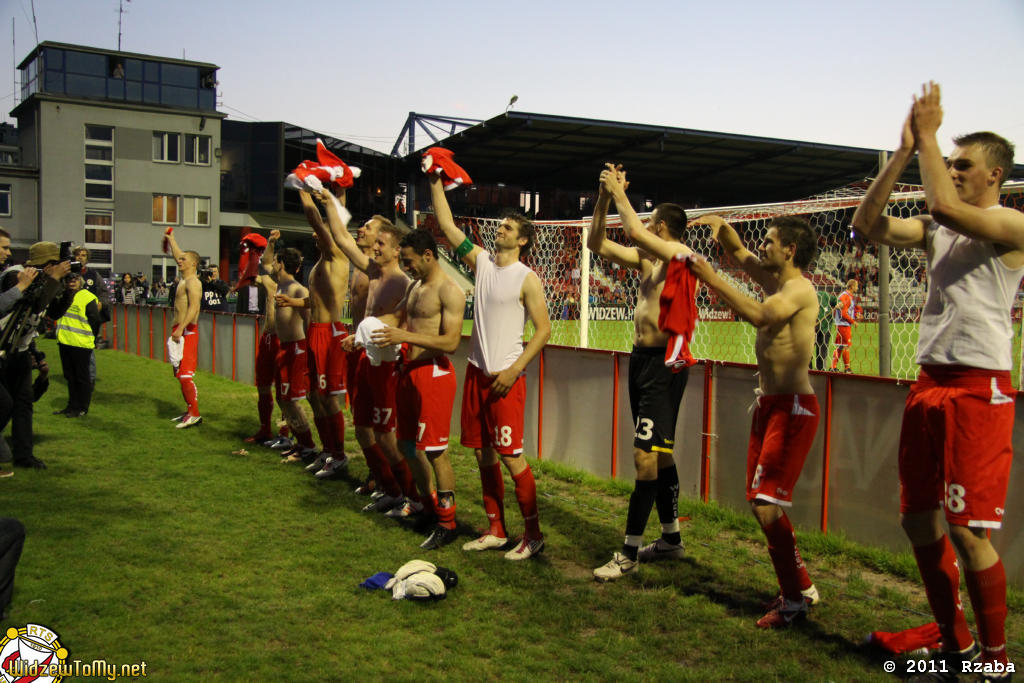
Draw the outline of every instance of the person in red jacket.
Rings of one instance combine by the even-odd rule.
[[[851,278],[847,283],[847,289],[839,296],[839,301],[833,312],[836,329],[835,349],[830,370],[837,371],[840,356],[841,356],[847,373],[852,373],[850,361],[850,348],[852,340],[852,330],[857,324],[857,300],[856,295],[859,289],[859,283]]]

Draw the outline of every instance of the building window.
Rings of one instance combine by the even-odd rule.
[[[85,186],[85,195],[87,199],[108,201],[113,200],[113,127],[86,124],[85,129],[85,166],[84,170]]]
[[[153,160],[160,162],[177,163],[179,160],[179,139],[180,135],[178,133],[154,132],[153,137]]]
[[[0,216],[9,217],[12,215],[12,186],[9,184],[0,184]]]
[[[153,214],[152,219],[153,223],[174,224],[178,224],[178,196],[174,195],[153,195]]]
[[[84,220],[84,245],[89,251],[89,266],[96,269],[103,275],[109,275],[112,269],[113,223],[113,212],[109,210],[86,210]]]
[[[88,124],[85,126],[86,132],[85,138],[90,141],[106,142],[112,145],[113,141],[113,127],[90,125]]]
[[[187,134],[185,136],[185,145],[184,160],[186,164],[205,165],[210,165],[210,154],[211,140],[210,136]]]
[[[192,197],[186,196],[184,199],[184,206],[183,221],[184,225],[201,226],[210,226],[210,197]]]

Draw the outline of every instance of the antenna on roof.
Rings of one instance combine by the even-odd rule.
[[[30,0],[30,2],[32,13],[32,20],[35,38],[37,46],[39,42],[37,21],[34,6],[34,0]]]
[[[124,6],[125,2],[130,2],[130,0],[119,0],[119,7],[118,30],[118,43],[117,48],[120,53],[122,46],[122,37],[123,33],[122,28],[122,22],[123,14],[125,13]]]

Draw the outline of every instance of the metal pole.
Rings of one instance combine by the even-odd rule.
[[[879,271],[878,329],[879,353],[879,374],[883,377],[891,377],[891,344],[890,321],[891,300],[889,286],[890,264],[890,246],[881,244],[878,251]],[[879,174],[886,165],[888,158],[888,153],[882,150],[879,154]],[[889,214],[888,203],[883,213]]]
[[[582,228],[581,235],[580,277],[579,298],[579,327],[580,331],[579,344],[580,348],[589,348],[589,291],[590,269],[590,251],[587,246],[590,227],[589,226]]]

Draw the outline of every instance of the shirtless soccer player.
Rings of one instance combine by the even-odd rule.
[[[306,467],[313,472],[322,478],[337,476],[347,467],[348,459],[344,452],[345,419],[342,411],[345,388],[345,353],[340,343],[347,335],[347,330],[342,320],[342,311],[348,287],[349,260],[335,243],[309,193],[300,190],[300,197],[308,220],[312,228],[320,258],[310,271],[308,304],[310,308],[310,321],[308,334],[310,375],[313,385],[310,400],[314,413],[314,418],[323,447],[321,455]]]
[[[611,581],[636,570],[639,561],[683,558],[678,518],[679,479],[673,453],[677,417],[687,378],[685,369],[669,368],[665,362],[669,334],[659,328],[660,298],[665,282],[669,262],[677,255],[694,253],[681,242],[687,223],[685,211],[676,204],[661,204],[656,207],[645,230],[626,197],[624,175],[610,164],[602,174],[588,245],[591,251],[621,266],[639,271],[641,280],[634,318],[634,342],[629,365],[629,394],[635,429],[634,440],[635,486],[629,502],[623,547],[608,563],[593,570],[598,581]],[[608,209],[613,199],[626,231],[638,247],[625,247],[606,238],[605,220]],[[640,548],[648,518],[656,503],[662,536],[653,543]]]
[[[276,309],[274,297],[277,292],[277,284],[270,274],[273,262],[273,249],[267,249],[261,257],[261,271],[254,279],[254,284],[263,290],[265,301],[265,313],[260,324],[260,331],[255,360],[255,380],[258,396],[258,414],[260,425],[259,432],[245,438],[245,443],[259,443],[281,450],[288,450],[292,444],[287,436],[289,428],[283,427],[276,437],[273,432],[273,408],[275,401],[276,381],[276,362],[279,345],[276,328]],[[280,395],[276,400],[280,404]]]
[[[816,255],[817,238],[812,228],[802,219],[784,216],[771,221],[757,257],[743,246],[735,230],[718,216],[703,216],[694,222],[709,225],[726,255],[739,264],[766,293],[761,303],[744,295],[718,275],[707,261],[698,257],[691,261],[690,269],[743,318],[758,328],[755,345],[759,382],[747,457],[747,500],[768,541],[768,549],[781,591],[769,610],[756,624],[762,628],[781,628],[804,616],[819,598],[797,549],[792,525],[782,509],[792,505],[792,493],[814,438],[820,414],[818,403],[809,381],[809,366],[814,350],[818,302],[813,285],[802,273]]]
[[[433,206],[441,229],[458,254],[475,272],[474,317],[471,349],[464,382],[461,419],[462,445],[474,449],[480,471],[484,503],[490,526],[484,535],[463,545],[463,550],[478,551],[503,548],[508,542],[504,518],[504,486],[499,457],[514,480],[516,497],[524,520],[525,532],[521,542],[504,554],[507,560],[524,560],[542,551],[544,544],[538,517],[535,479],[522,452],[526,390],[524,372],[530,361],[539,354],[550,335],[550,323],[541,280],[520,259],[528,253],[534,238],[534,225],[523,216],[513,215],[504,219],[498,227],[493,255],[471,242],[455,223],[439,176],[429,175]],[[534,323],[535,332],[524,348],[523,333],[527,314]]]
[[[1011,385],[1013,331],[1010,313],[1024,269],[1024,213],[999,206],[1000,187],[1013,168],[1013,145],[995,133],[981,132],[955,138],[952,154],[944,162],[936,137],[942,118],[939,85],[926,84],[903,125],[900,146],[869,189],[853,217],[854,228],[873,239],[898,248],[923,248],[927,253],[928,292],[921,318],[917,354],[920,372],[906,400],[899,447],[902,525],[911,543],[929,602],[942,636],[942,651],[936,654],[955,675],[976,664],[987,681],[1009,679],[1005,626],[1007,612],[1005,570],[988,534],[1001,526],[1009,483],[1016,392]],[[901,220],[884,215],[888,197],[916,149],[930,215]],[[962,566],[981,644],[981,658],[967,625],[959,594]]]
[[[418,496],[411,469],[399,452],[395,432],[397,422],[395,393],[398,379],[397,360],[383,360],[374,365],[368,353],[360,357],[356,373],[356,387],[353,417],[357,439],[372,473],[383,494],[364,507],[364,511],[386,512],[403,502],[403,498],[416,500]],[[383,325],[398,325],[398,312],[410,281],[401,269],[398,257],[401,234],[398,228],[382,216],[375,216],[367,222],[376,222],[376,234],[371,259],[348,233],[345,219],[339,213],[326,188],[319,194],[325,207],[332,238],[354,267],[367,275],[368,283],[365,314]],[[346,338],[346,343],[351,345],[353,338]]]
[[[179,270],[180,282],[175,291],[172,330],[168,343],[169,356],[180,384],[182,394],[187,405],[187,411],[174,419],[180,430],[203,422],[198,407],[198,392],[194,382],[198,353],[198,333],[197,324],[202,296],[202,286],[196,274],[200,258],[198,253],[191,251],[182,251],[169,230],[165,237]]]
[[[420,229],[405,236],[400,244],[402,267],[415,279],[407,292],[403,328],[385,327],[373,332],[373,341],[382,346],[399,343],[410,344],[398,383],[398,443],[407,460],[412,463],[422,500],[429,502],[436,513],[437,524],[430,535],[419,547],[436,550],[455,538],[455,485],[453,469],[447,452],[452,409],[457,388],[454,368],[447,355],[457,349],[461,336],[465,296],[453,279],[444,272],[438,260],[435,240],[428,230]],[[398,516],[399,507],[387,514]],[[413,507],[411,501],[404,506]]]
[[[275,319],[279,348],[276,364],[276,381],[279,406],[297,441],[294,450],[282,452],[283,457],[309,458],[315,451],[315,446],[306,416],[299,402],[308,396],[308,377],[307,342],[305,334],[306,309],[279,307],[276,312]],[[302,256],[298,249],[290,248],[275,253],[276,242],[280,237],[280,232],[274,229],[270,234],[264,256],[264,264],[270,263],[270,275],[277,284],[278,294],[299,299],[305,298],[309,292],[295,279],[301,268]]]

